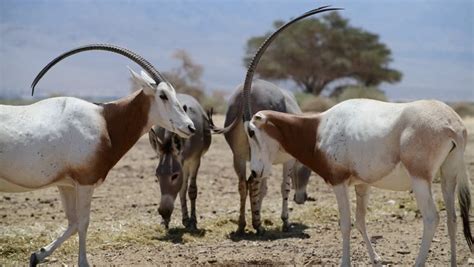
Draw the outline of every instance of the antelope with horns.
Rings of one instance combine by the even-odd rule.
[[[51,61],[38,75],[32,84],[32,94],[36,84],[49,69],[61,60],[69,56],[83,51],[96,50],[108,51],[126,56],[142,67],[152,78],[142,73],[141,77],[132,72],[132,78],[140,88],[134,93],[120,100],[99,105],[70,97],[62,97],[46,99],[27,106],[10,106],[0,105],[0,192],[24,192],[52,186],[58,187],[68,222],[68,226],[64,233],[50,244],[31,255],[29,265],[35,265],[43,260],[73,234],[79,233],[79,251],[78,262],[80,266],[87,266],[86,247],[86,237],[90,214],[91,201],[94,188],[102,183],[110,170],[118,161],[152,125],[159,125],[185,138],[190,137],[195,130],[193,123],[186,114],[176,96],[175,90],[152,65],[140,56],[129,50],[112,45],[92,44],[68,51]]]
[[[272,84],[262,81],[257,82],[255,88],[251,87],[253,77],[257,63],[265,50],[274,38],[281,32],[292,24],[302,19],[315,14],[330,11],[341,10],[338,8],[330,8],[328,5],[309,11],[289,21],[278,29],[265,40],[257,51],[249,65],[244,84],[241,93],[238,89],[231,101],[226,117],[225,128],[213,127],[213,133],[225,134],[226,140],[232,149],[234,156],[234,167],[239,177],[240,208],[239,227],[237,233],[243,233],[245,226],[245,202],[248,191],[251,199],[252,223],[258,234],[262,233],[263,229],[260,222],[260,208],[263,197],[266,190],[266,179],[253,179],[257,176],[252,172],[246,183],[245,178],[245,163],[249,156],[249,147],[247,138],[243,137],[244,125],[250,120],[253,113],[252,108],[257,110],[264,109],[272,109],[285,112],[294,113],[301,113],[294,99],[288,93]],[[296,190],[295,199],[298,203],[303,203],[306,197],[306,187],[310,173],[310,170],[285,153],[280,153],[280,156],[273,158],[271,163],[285,163],[283,176],[282,189],[282,195],[283,201],[282,210],[283,230],[287,230],[289,225],[288,221],[287,202],[287,198],[289,190],[289,176],[293,177],[293,184]],[[241,121],[242,115],[244,122]]]
[[[246,226],[245,209],[247,194],[250,194],[250,200],[252,213],[252,225],[259,235],[264,232],[261,224],[260,215],[261,204],[266,192],[267,176],[260,180],[250,180],[248,186],[246,179],[246,162],[250,160],[249,144],[243,122],[239,121],[235,127],[225,134],[225,138],[233,153],[233,163],[234,169],[239,179],[238,188],[240,196],[240,208],[239,223],[237,233],[243,234]],[[311,172],[307,167],[290,157],[284,157],[273,160],[272,164],[283,164],[283,179],[281,184],[282,204],[281,218],[283,223],[282,231],[288,231],[290,226],[288,218],[288,198],[292,182],[295,192],[294,199],[296,203],[303,204],[307,197],[306,188]],[[258,80],[253,83],[250,98],[252,111],[267,110],[272,110],[294,114],[300,114],[301,111],[293,95],[289,92],[280,88],[273,84],[262,80]],[[229,125],[234,120],[242,101],[242,89],[241,85],[230,99],[225,121],[225,125]],[[253,190],[257,187],[261,189],[257,191]]]
[[[182,222],[184,226],[193,230],[197,229],[196,206],[196,201],[198,190],[196,180],[201,161],[201,157],[206,153],[211,143],[211,130],[210,120],[197,100],[190,95],[182,94],[177,94],[177,98],[183,106],[184,109],[193,122],[196,130],[193,136],[187,139],[182,138],[175,134],[159,126],[154,126],[149,132],[149,140],[152,147],[157,153],[159,157],[159,163],[156,169],[156,176],[158,180],[161,192],[161,198],[158,211],[162,217],[164,225],[168,228],[170,220],[174,207],[174,202],[179,192],[181,205],[182,217]],[[189,198],[191,202],[191,216],[188,215],[186,195],[189,188]]]
[[[331,185],[336,196],[340,217],[340,226],[342,234],[342,266],[350,265],[350,243],[351,220],[348,187],[354,185],[356,193],[356,227],[360,232],[365,242],[370,259],[374,263],[380,263],[380,258],[374,251],[366,230],[365,218],[370,186],[401,191],[412,190],[423,218],[423,231],[421,245],[415,265],[424,266],[439,219],[435,204],[432,196],[431,183],[438,171],[441,175],[441,186],[447,213],[447,222],[451,251],[451,265],[456,265],[456,237],[455,189],[458,185],[458,195],[465,238],[472,253],[473,239],[470,228],[469,215],[471,200],[469,175],[464,161],[464,153],[467,141],[467,131],[460,117],[448,106],[442,102],[431,100],[424,100],[407,103],[389,103],[365,99],[357,99],[342,102],[326,111],[315,115],[295,115],[272,111],[259,111],[246,125],[251,151],[251,168],[254,180],[265,177],[274,159],[284,154],[290,155],[309,167]],[[265,45],[257,53],[257,55],[265,50]]]

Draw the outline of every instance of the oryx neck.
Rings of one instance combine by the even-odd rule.
[[[277,112],[264,113],[267,119],[267,123],[262,126],[262,129],[271,137],[278,141],[285,151],[318,174],[327,182],[333,185],[340,183],[346,178],[345,173],[341,172],[335,173],[326,156],[318,147],[318,142],[321,138],[318,134],[318,130],[321,120],[321,114],[309,115],[296,115]]]
[[[107,152],[106,158],[110,159],[108,163],[114,165],[138,140],[147,130],[148,116],[152,99],[141,90],[140,90],[130,95],[116,101],[110,102],[103,105],[103,114],[106,124],[106,131],[108,135],[104,137],[104,145],[103,149]]]

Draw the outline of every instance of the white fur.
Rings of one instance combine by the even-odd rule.
[[[71,166],[80,166],[89,162],[92,158],[100,141],[100,137],[105,126],[105,121],[100,114],[102,107],[74,98],[59,97],[47,99],[28,106],[0,106],[0,145],[1,149],[0,156],[0,185],[5,185],[9,182],[20,187],[24,190],[41,188],[51,184],[52,180],[62,171]],[[0,191],[18,191],[11,187],[0,187]]]

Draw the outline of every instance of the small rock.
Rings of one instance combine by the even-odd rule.
[[[392,205],[393,205],[397,202],[394,200],[389,200],[388,199],[387,204]]]
[[[474,265],[474,259],[472,258],[468,258],[468,261],[467,261],[469,265]]]
[[[12,198],[8,196],[4,196],[4,199],[8,201],[12,200],[10,199]]]
[[[132,208],[136,208],[137,206],[137,204],[132,204],[131,206]]]
[[[412,253],[410,251],[404,250],[398,250],[397,253],[399,254],[406,255]]]
[[[375,235],[373,236],[372,236],[370,240],[372,244],[373,243],[374,243],[378,242],[376,241],[383,238],[383,236],[381,235]]]

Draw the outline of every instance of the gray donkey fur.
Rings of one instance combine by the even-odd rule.
[[[186,112],[193,122],[196,129],[194,135],[187,139],[181,138],[175,134],[160,127],[155,126],[150,130],[149,135],[150,144],[157,153],[160,159],[156,171],[156,175],[158,179],[160,187],[161,195],[160,205],[158,210],[163,219],[163,223],[168,228],[171,215],[174,208],[174,202],[179,192],[182,211],[182,221],[184,226],[193,229],[197,227],[196,211],[197,185],[196,180],[202,156],[206,153],[211,143],[210,121],[203,109],[196,99],[189,95],[183,94],[177,94],[177,97]],[[189,189],[189,197],[191,204],[191,217],[188,214],[186,194]]]
[[[245,205],[247,194],[249,191],[252,214],[252,226],[260,233],[265,229],[261,226],[260,213],[261,204],[267,190],[266,178],[263,179],[261,184],[257,185],[253,185],[251,177],[246,182],[246,163],[250,158],[248,138],[244,130],[244,123],[240,119],[237,126],[230,131],[224,134],[225,138],[233,153],[233,162],[234,168],[239,179],[239,183],[238,187],[240,195],[240,211],[238,233],[243,233],[246,225],[245,214]],[[294,114],[298,114],[302,113],[293,95],[289,92],[263,80],[254,80],[251,92],[251,101],[252,115],[261,110],[272,110]],[[311,170],[294,159],[285,159],[283,162],[283,180],[281,185],[282,203],[282,209],[281,218],[283,222],[283,231],[288,231],[290,226],[288,219],[288,197],[291,185],[290,179],[292,180],[293,186],[296,190],[294,199],[296,203],[301,204],[307,199],[306,188]],[[238,113],[242,99],[242,86],[239,86],[230,99],[229,106],[226,114],[225,125],[226,127],[233,122]],[[252,186],[260,187],[261,194],[258,194],[258,190],[252,189]]]

